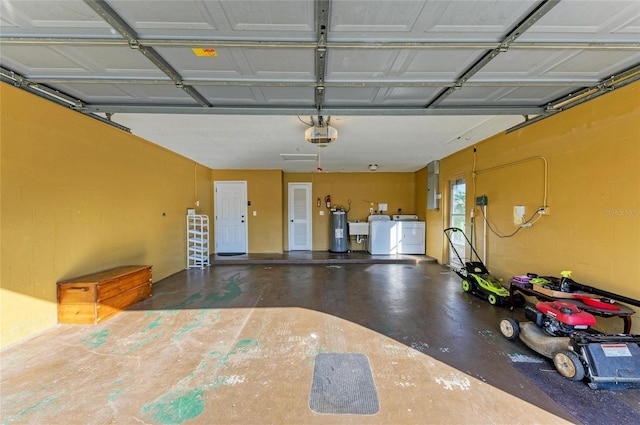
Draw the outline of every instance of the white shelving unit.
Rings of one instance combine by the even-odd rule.
[[[210,266],[209,249],[209,217],[206,215],[199,215],[191,214],[186,216],[187,232],[187,269],[194,268],[199,268],[203,269],[207,266]]]

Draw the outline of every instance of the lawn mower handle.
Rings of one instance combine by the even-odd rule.
[[[470,256],[470,260],[473,261],[473,254],[479,261],[483,261],[473,246],[472,242],[469,239],[463,230],[459,228],[455,227],[450,227],[443,230],[450,243],[456,254],[460,260],[461,264],[465,265],[465,263],[460,256],[453,245],[453,243],[449,235],[450,232],[460,232],[463,236],[468,244],[471,252]]]

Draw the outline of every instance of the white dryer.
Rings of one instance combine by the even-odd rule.
[[[397,237],[396,252],[399,254],[425,254],[425,245],[426,227],[424,221],[418,221],[418,215],[394,215],[393,220],[396,224],[396,233]]]

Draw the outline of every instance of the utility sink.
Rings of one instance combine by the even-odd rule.
[[[351,221],[353,222],[348,222],[349,230],[349,235],[355,236],[360,235],[368,235],[369,233],[369,223],[367,222],[359,222]]]

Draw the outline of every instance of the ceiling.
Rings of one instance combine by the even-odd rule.
[[[502,131],[534,122],[640,79],[640,2],[636,0],[491,1],[435,0],[175,0],[171,1],[95,0],[0,0],[0,78],[5,82],[122,128],[212,168],[237,169],[281,169],[287,172],[367,172],[369,164],[378,164],[378,171],[415,171],[436,160]],[[320,115],[338,130],[338,139],[325,148],[304,141],[304,130]],[[285,160],[281,154],[312,155],[309,161]]]

